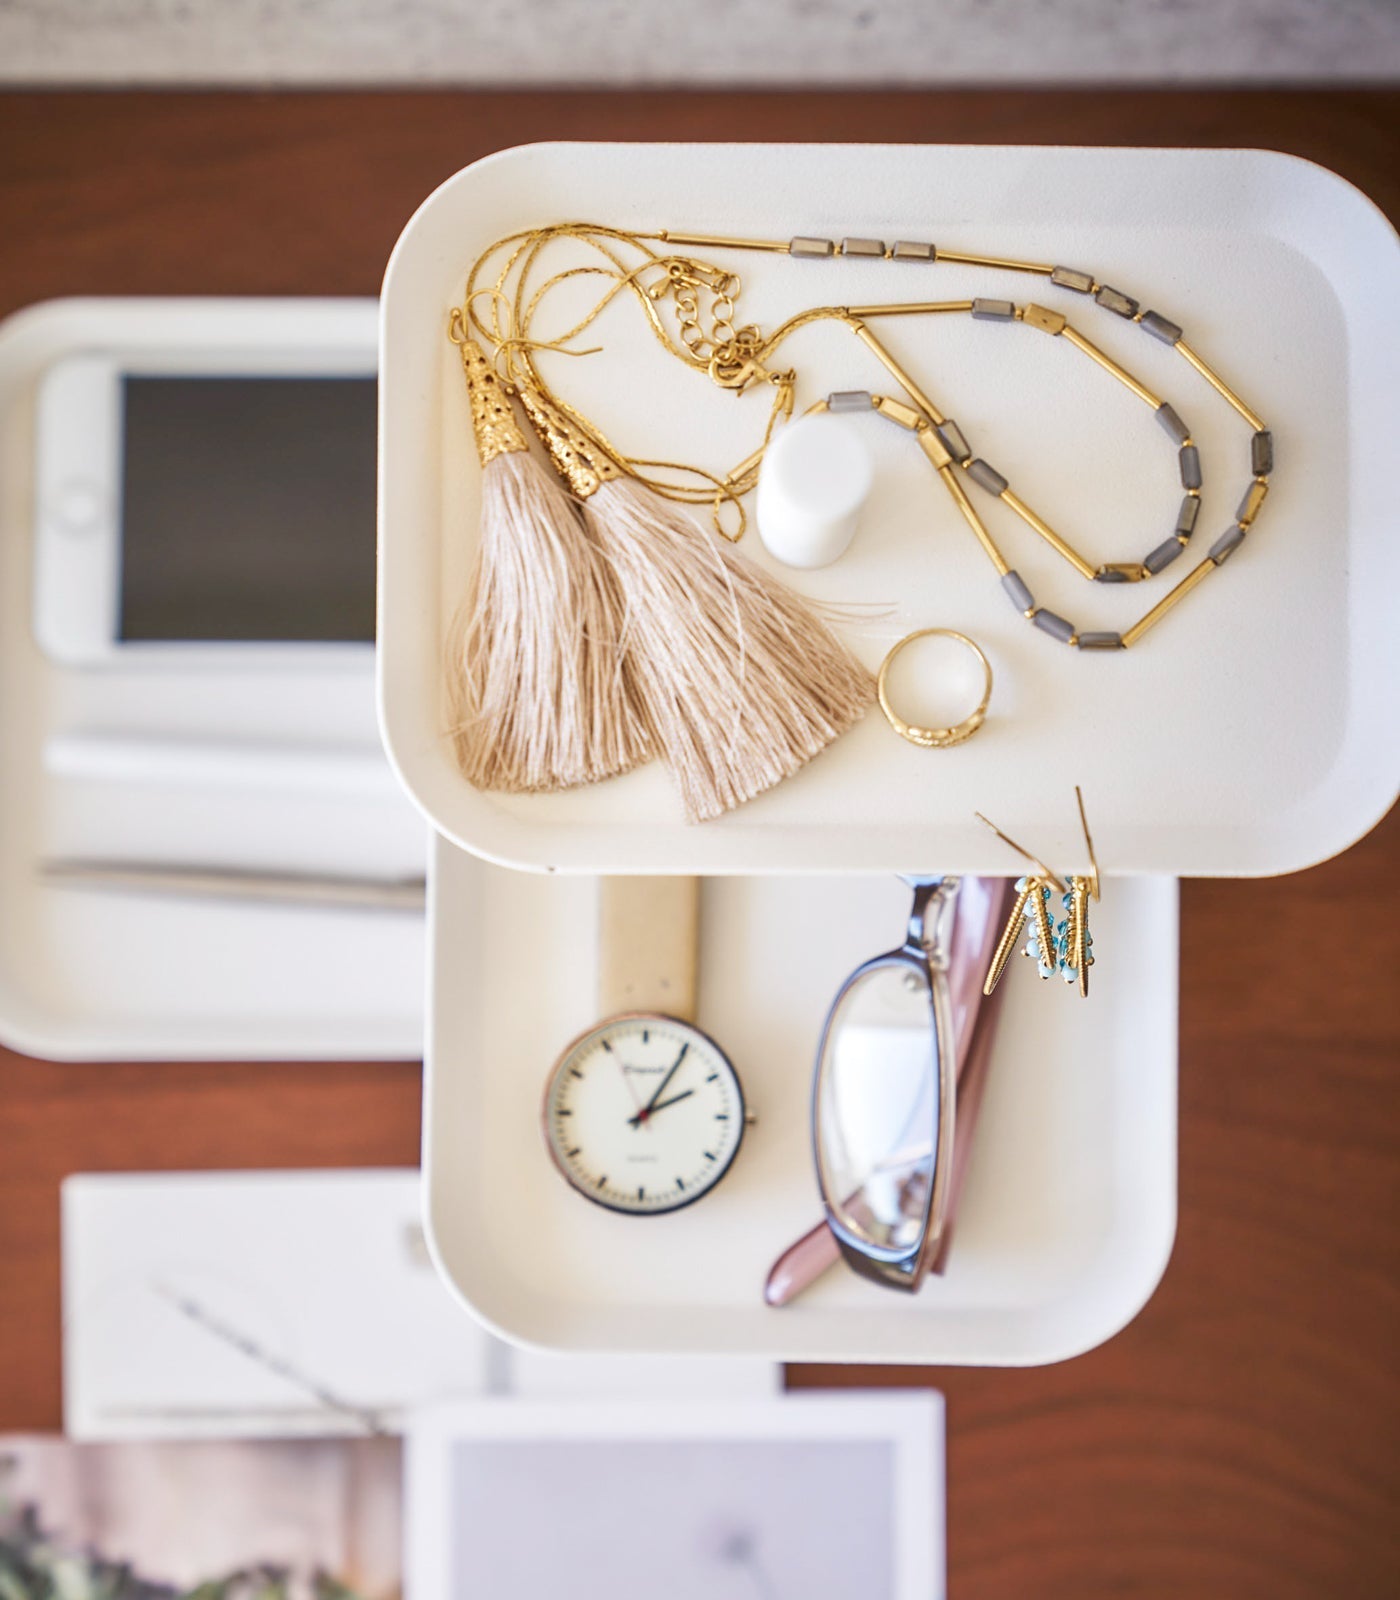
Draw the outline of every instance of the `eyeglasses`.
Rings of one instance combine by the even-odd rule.
[[[914,1291],[940,1254],[945,1238],[952,1191],[959,1053],[954,1032],[967,1039],[980,1001],[980,971],[967,957],[982,947],[1004,896],[1004,885],[969,879],[968,928],[959,927],[956,995],[949,991],[949,952],[960,881],[952,877],[906,877],[914,893],[903,944],[860,965],[842,984],[828,1012],[818,1049],[813,1096],[813,1138],[818,1181],[828,1225],[844,1259],[855,1271],[884,1285]]]

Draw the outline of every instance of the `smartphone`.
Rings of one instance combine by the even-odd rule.
[[[176,670],[290,662],[299,656],[323,663],[338,651],[363,660],[374,637],[376,397],[374,344],[337,349],[247,345],[207,349],[177,345],[73,354],[54,363],[41,378],[36,405],[36,513],[33,612],[36,638],[49,657],[69,665],[144,664]]]

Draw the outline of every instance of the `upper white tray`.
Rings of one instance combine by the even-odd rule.
[[[1323,168],[1269,152],[946,147],[552,145],[511,149],[460,172],[429,197],[404,230],[386,272],[381,315],[381,720],[393,762],[434,826],[475,853],[517,866],[595,871],[745,872],[916,869],[1005,872],[1016,864],[971,815],[981,808],[1055,864],[1080,854],[1071,786],[1082,784],[1106,871],[1261,875],[1296,869],[1346,847],[1386,811],[1397,786],[1397,559],[1388,465],[1400,418],[1400,252],[1394,232],[1366,197]],[[474,792],[458,774],[443,734],[443,640],[475,547],[479,476],[460,364],[445,331],[472,258],[512,229],[579,217],[619,225],[782,238],[797,233],[933,239],[942,246],[1085,266],[1185,326],[1189,340],[1273,427],[1278,463],[1271,496],[1245,549],[1129,652],[1086,655],[1066,649],[1019,618],[928,464],[896,428],[867,421],[879,481],[852,552],[830,570],[787,576],[812,596],[887,607],[880,621],[846,627],[854,647],[873,668],[896,637],[919,626],[954,626],[982,642],[997,672],[989,721],[969,744],[933,753],[902,744],[876,712],[794,778],[725,819],[689,827],[660,765],[581,792],[518,798]],[[889,322],[881,329],[937,401],[1033,506],[1098,560],[1139,560],[1172,530],[1180,497],[1174,453],[1147,408],[1060,341],[959,317]],[[1116,588],[1085,583],[999,506],[984,499],[995,533],[1039,600],[1086,628],[1125,628],[1187,571],[1229,523],[1248,477],[1249,429],[1166,345],[1047,280],[950,265],[808,260],[698,249],[743,274],[749,316],[765,325],[810,304],[997,295],[1048,302],[1175,404],[1200,440],[1206,486],[1195,550],[1154,581]],[[641,318],[621,312],[603,328],[606,356],[544,365],[551,380],[631,452],[729,467],[760,439],[769,400],[725,394],[661,361]],[[882,369],[849,335],[830,328],[801,336],[799,407],[835,388],[892,388]]]
[[[1168,879],[1115,880],[1094,910],[1096,988],[1087,1003],[1059,982],[1039,984],[1021,959],[1010,973],[966,1188],[961,1197],[947,1271],[912,1296],[881,1289],[838,1264],[789,1307],[766,1306],[762,1286],[775,1257],[821,1219],[810,1141],[811,1066],[824,1013],[840,982],[858,963],[901,939],[910,893],[896,878],[774,876],[718,879],[703,884],[699,1022],[731,1054],[757,1121],[725,1180],[702,1202],[665,1217],[629,1218],[590,1204],[565,1185],[546,1152],[539,1122],[544,1080],[561,1047],[597,1018],[597,880],[577,875],[541,877],[491,867],[437,839],[431,869],[432,958],[424,1110],[423,1164],[429,1239],[443,1273],[472,1310],[508,1339],[557,1350],[745,1356],[782,1360],[1024,1366],[1063,1359],[1100,1343],[1134,1316],[1158,1283],[1174,1240],[1176,1160],[1177,885]]]
[[[426,833],[378,752],[370,655],[302,669],[175,672],[123,662],[95,669],[59,666],[40,652],[31,629],[34,395],[39,376],[52,361],[78,350],[126,350],[200,362],[257,348],[312,350],[334,367],[373,368],[375,311],[370,301],[161,299],[57,300],[19,312],[0,327],[0,1040],[30,1054],[61,1059],[415,1058],[421,1051],[424,924],[422,915],[54,888],[38,875],[41,860],[72,855],[402,877],[422,869]],[[80,769],[57,755],[65,745],[110,753]],[[246,746],[283,747],[274,762],[258,764]],[[198,752],[212,748],[215,766],[201,773]]]

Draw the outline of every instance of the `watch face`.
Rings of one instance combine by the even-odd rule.
[[[731,1165],[742,1139],[745,1103],[735,1070],[713,1040],[691,1025],[663,1015],[638,1014],[611,1018],[597,1025],[568,1048],[551,1074],[544,1111],[546,1136],[553,1157],[568,1181],[586,1197],[610,1209],[636,1215],[666,1213],[691,1203],[712,1189]]]

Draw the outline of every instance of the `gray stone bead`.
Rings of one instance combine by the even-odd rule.
[[[835,250],[835,246],[833,240],[807,236],[797,236],[790,239],[789,254],[795,257],[806,257],[823,258],[832,256]]]
[[[1144,564],[1150,573],[1155,574],[1159,573],[1182,553],[1183,547],[1174,535],[1163,542],[1145,557]]]
[[[1221,535],[1211,547],[1208,554],[1218,565],[1222,565],[1246,539],[1246,530],[1235,523]]]
[[[946,419],[943,423],[936,425],[935,431],[947,450],[959,462],[966,462],[972,454],[970,445],[956,423],[951,419]]]
[[[1174,442],[1180,445],[1190,438],[1190,430],[1175,410],[1169,403],[1163,402],[1156,411],[1158,421]]]
[[[1050,281],[1055,285],[1083,293],[1089,293],[1095,284],[1091,273],[1055,265],[1050,275]]]
[[[990,493],[999,496],[1008,486],[1008,481],[985,461],[979,458],[970,462],[966,469],[969,477]]]
[[[857,412],[871,409],[874,403],[873,396],[869,391],[837,391],[829,395],[827,401],[828,410],[834,413]]]
[[[977,298],[972,301],[971,314],[974,319],[985,320],[1014,320],[1015,314],[1014,301]]]
[[[1182,486],[1187,489],[1199,489],[1202,484],[1201,468],[1198,448],[1193,445],[1186,445],[1179,450],[1179,465]]]
[[[1094,298],[1098,304],[1122,317],[1130,319],[1136,316],[1140,302],[1106,285],[1100,288]]]
[[[1183,499],[1175,529],[1177,536],[1188,537],[1193,534],[1200,507],[1200,500],[1198,496],[1187,494]]]
[[[885,254],[885,247],[882,240],[857,237],[848,237],[841,240],[840,253],[844,256],[883,258]]]
[[[1149,310],[1142,315],[1140,324],[1142,328],[1163,342],[1172,345],[1181,339],[1183,330],[1177,325],[1154,311]]]
[[[1099,631],[1079,634],[1077,643],[1080,650],[1114,650],[1122,647],[1121,635],[1117,632]]]
[[[1044,609],[1038,611],[1033,619],[1036,626],[1060,641],[1068,643],[1075,635],[1074,625],[1059,615]]]
[[[1024,613],[1034,609],[1035,603],[1030,591],[1017,572],[1013,570],[1005,574],[1001,579],[1002,586],[1018,609]]]
[[[931,262],[936,260],[936,248],[934,244],[914,241],[902,241],[894,242],[890,252],[891,259],[909,261]]]
[[[1261,430],[1253,435],[1251,442],[1251,469],[1254,476],[1263,476],[1272,472],[1274,464],[1274,455],[1272,434],[1270,430]]]

